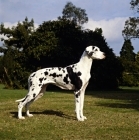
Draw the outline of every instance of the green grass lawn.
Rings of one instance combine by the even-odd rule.
[[[22,98],[26,95],[27,91],[25,90],[15,90],[3,89],[2,85],[0,85],[0,139],[3,140],[138,140],[139,138],[139,88],[122,88],[122,90],[116,91],[90,91],[86,93],[85,100],[84,114],[88,119],[83,122],[77,122],[74,111],[74,97],[72,92],[67,92],[62,90],[61,92],[46,92],[44,96],[40,99],[35,102],[31,105],[30,110],[35,115],[31,118],[26,117],[25,121],[17,119],[17,104],[14,100]]]

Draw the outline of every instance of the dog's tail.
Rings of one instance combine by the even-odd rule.
[[[25,100],[26,97],[23,98],[15,101],[16,102],[23,102],[21,101]]]

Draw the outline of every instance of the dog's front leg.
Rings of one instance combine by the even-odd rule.
[[[76,116],[78,121],[85,121],[83,120],[85,119],[81,118],[80,113],[80,93],[76,94],[75,92],[75,108]]]
[[[84,101],[85,91],[88,84],[88,82],[87,82],[82,89],[80,93],[80,116],[83,120],[86,119],[87,119],[86,116],[83,115],[83,113]]]
[[[84,94],[85,94],[83,90],[80,95],[80,110],[79,108],[80,112],[80,117],[83,119],[81,120],[87,119],[83,114],[84,101]]]

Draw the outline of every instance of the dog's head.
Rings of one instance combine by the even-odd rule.
[[[89,58],[96,59],[104,59],[105,57],[105,56],[104,52],[100,51],[100,49],[96,46],[88,46],[85,51],[87,54]]]

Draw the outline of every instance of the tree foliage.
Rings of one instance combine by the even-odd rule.
[[[85,10],[78,7],[77,7],[70,2],[67,2],[67,3],[64,8],[62,12],[63,16],[62,17],[63,19],[67,19],[76,23],[79,25],[81,25],[87,22],[88,22],[88,18],[86,13]]]
[[[123,35],[125,39],[125,41],[120,53],[120,59],[123,66],[124,70],[122,77],[122,81],[121,83],[122,85],[135,86],[139,86],[139,73],[138,58],[138,54],[135,54],[133,51],[134,49],[131,43],[130,39],[135,38],[139,38],[139,19],[138,15],[139,11],[139,1],[137,0],[131,0],[130,5],[131,3],[131,9],[135,11],[137,16],[133,17],[129,17],[129,19],[125,22],[125,26],[123,31],[122,32]]]
[[[131,3],[131,8],[134,9],[138,12],[139,12],[139,1],[137,0],[131,0],[130,5]]]
[[[14,27],[14,25],[11,29],[9,28],[5,28],[3,24],[0,25],[1,29],[0,34],[1,34],[7,37],[5,38],[1,38],[2,41],[4,41],[4,47],[2,47],[1,46],[0,51],[4,53],[3,62],[3,67],[5,78],[6,79],[5,81],[7,84],[7,86],[18,88],[26,87],[27,85],[26,81],[29,73],[28,71],[33,67],[28,62],[28,61],[30,57],[31,56],[27,55],[29,53],[31,48],[30,48],[32,41],[31,43],[31,38],[34,31],[34,20],[28,21],[28,18],[25,18],[25,21],[21,22],[23,23],[18,22],[17,26]],[[11,81],[10,84],[6,81]]]
[[[3,60],[4,61],[10,62],[12,66],[8,65],[2,65],[6,68],[4,71],[6,84],[11,87],[16,88],[27,88],[27,79],[30,73],[38,69],[46,67],[61,66],[66,66],[78,62],[85,48],[89,45],[95,45],[99,47],[103,51],[106,53],[106,59],[102,61],[93,61],[93,67],[91,72],[92,74],[92,78],[90,82],[89,88],[117,88],[118,84],[118,80],[120,75],[120,65],[118,60],[111,49],[107,45],[105,39],[102,34],[103,34],[102,29],[96,29],[95,31],[89,30],[84,30],[74,22],[71,22],[67,19],[61,19],[54,21],[47,21],[42,23],[35,31],[31,29],[35,26],[29,23],[34,20],[28,21],[27,18],[21,23],[17,24],[17,26],[12,28],[13,29],[5,28],[2,24],[2,34],[8,35],[10,31],[11,37],[10,35],[7,39],[3,39],[5,43],[8,47],[3,50],[5,58]],[[6,58],[11,60],[4,60]]]
[[[139,11],[139,0],[131,0],[130,5],[131,3],[131,9],[135,11],[135,17],[129,17],[129,19],[125,22],[125,26],[123,31],[122,32],[123,36],[125,39],[125,41],[120,53],[120,59],[124,69],[124,72],[123,72],[121,84],[123,85],[134,86],[139,86],[139,73],[138,58],[138,54],[135,54],[133,51],[134,49],[132,45],[130,40],[133,38],[139,38],[139,19],[138,15]]]
[[[134,48],[132,45],[131,41],[129,40],[125,40],[121,50],[120,53],[121,60],[122,59],[126,61],[129,61],[134,62],[135,60],[135,53],[133,52]]]
[[[122,64],[123,68],[123,71],[121,81],[121,85],[128,86],[139,86],[139,77],[138,79],[139,71],[139,67],[137,63],[138,63],[138,55],[133,52],[134,48],[132,45],[131,41],[129,40],[125,40],[125,41],[122,48],[120,52],[120,60]]]
[[[138,15],[139,11],[139,1],[137,0],[131,0],[131,2],[130,2],[132,10],[135,10],[137,14],[137,16],[135,17],[129,17],[129,19],[125,22],[125,26],[123,31],[122,32],[123,35],[125,39],[138,38],[139,38],[139,19]]]
[[[2,75],[1,77],[7,86],[7,87],[18,88],[27,88],[27,80],[30,73],[39,69],[46,67],[51,67],[60,66],[62,67],[78,62],[83,52],[87,46],[92,45],[97,46],[101,49],[104,53],[105,51],[106,59],[101,61],[95,61],[94,59],[93,66],[91,72],[92,77],[89,83],[89,88],[92,89],[96,88],[97,89],[113,89],[118,87],[120,76],[121,78],[122,70],[121,64],[118,58],[114,54],[112,49],[108,46],[106,41],[103,35],[103,30],[100,28],[96,28],[95,31],[89,30],[85,30],[80,26],[84,23],[88,21],[87,15],[84,9],[78,8],[74,6],[71,2],[68,2],[63,10],[63,17],[59,17],[58,20],[50,21],[46,21],[39,25],[37,29],[34,28],[34,23],[33,19],[29,21],[27,16],[23,22],[18,22],[17,26],[13,26],[12,28],[6,28],[3,23],[0,26],[1,27],[0,34],[6,36],[6,38],[0,38],[4,42],[4,46],[0,48],[0,52],[4,53],[0,60],[0,67]]]

